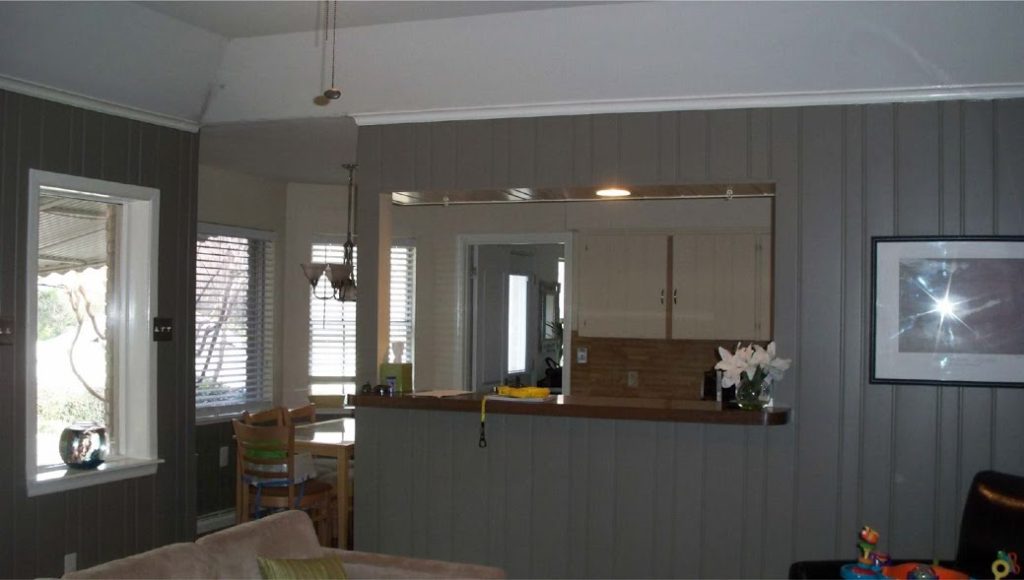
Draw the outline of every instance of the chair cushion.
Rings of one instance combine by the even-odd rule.
[[[258,564],[262,577],[267,580],[288,579],[307,579],[311,580],[326,579],[347,579],[341,556],[328,556],[314,559],[273,559],[258,557]]]

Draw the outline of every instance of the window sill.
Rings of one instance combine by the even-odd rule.
[[[62,466],[53,468],[40,468],[27,482],[27,495],[31,497],[60,492],[117,481],[156,474],[158,464],[165,462],[161,459],[119,458],[106,461],[95,469],[75,469]]]

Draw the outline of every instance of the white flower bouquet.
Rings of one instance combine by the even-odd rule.
[[[737,400],[742,408],[763,408],[771,399],[770,388],[773,382],[781,380],[792,361],[788,359],[782,359],[776,355],[776,348],[773,340],[766,348],[756,344],[749,344],[742,348],[738,342],[734,354],[721,347],[718,349],[721,360],[715,365],[715,369],[723,371],[722,388],[737,386]]]

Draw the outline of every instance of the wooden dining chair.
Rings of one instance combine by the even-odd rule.
[[[240,419],[244,424],[260,426],[282,426],[287,424],[287,410],[283,407],[274,407],[274,408],[253,412],[245,411]]]
[[[253,516],[257,518],[273,511],[292,509],[301,509],[308,512],[316,525],[321,544],[327,545],[330,522],[330,501],[335,489],[332,485],[315,479],[296,481],[295,470],[294,426],[254,426],[235,420],[233,426],[237,443],[237,459],[241,482],[241,522],[249,521]]]
[[[301,424],[316,423],[316,405],[311,403],[292,409],[288,410],[286,417],[288,422],[292,424]]]

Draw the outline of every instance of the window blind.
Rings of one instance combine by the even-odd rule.
[[[413,362],[415,274],[415,260],[416,252],[415,247],[408,245],[396,245],[391,247],[390,286],[390,318],[389,339],[390,343],[401,342],[405,344],[402,360],[394,361],[409,363]]]
[[[310,351],[309,360],[310,392],[315,395],[352,394],[356,392],[356,304],[352,302],[340,302],[332,299],[322,300],[315,297],[312,288],[310,294]],[[396,245],[391,248],[390,317],[389,342],[401,341],[406,344],[402,362],[413,362],[415,274],[415,247],[408,245]],[[317,242],[312,245],[310,259],[315,262],[341,263],[343,257],[343,244],[330,242]],[[324,289],[325,279],[321,280],[315,293],[323,296],[330,288]],[[358,284],[358,247],[353,253],[353,262]]]
[[[237,230],[200,224],[196,260],[196,405],[199,416],[218,415],[248,408],[270,401],[273,395],[274,243],[267,233]]]
[[[332,299],[323,300],[316,297],[311,287],[309,296],[310,304],[310,327],[309,375],[311,382],[311,394],[317,395],[336,394],[351,394],[355,392],[356,358],[356,302],[342,302]],[[317,242],[312,245],[310,258],[312,262],[341,263],[344,257],[343,243]],[[322,296],[332,291],[326,278],[322,277],[315,292]],[[353,257],[354,275],[358,285],[358,248],[354,248]]]

